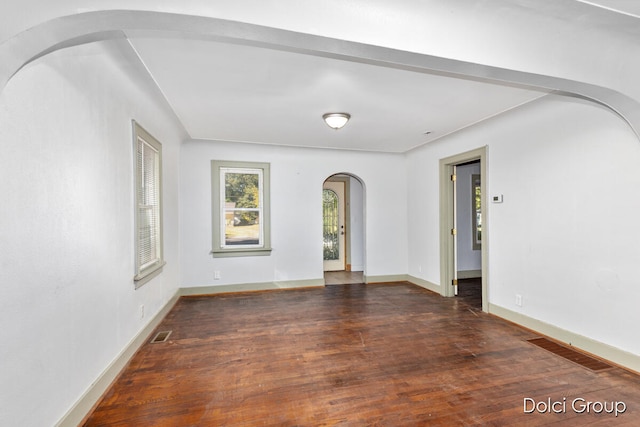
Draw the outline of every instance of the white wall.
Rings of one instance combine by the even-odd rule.
[[[472,219],[475,214],[475,210],[472,201],[472,174],[480,174],[480,163],[474,163],[457,167],[457,194],[457,237],[458,271],[474,271],[481,270],[481,250],[473,248],[473,232]]]
[[[351,245],[350,248],[351,263],[352,271],[364,271],[365,232],[364,225],[364,210],[365,194],[363,186],[357,178],[350,177],[350,224],[349,228]]]
[[[636,325],[640,322],[640,313],[636,308],[640,295],[640,288],[637,283],[640,231],[636,225],[640,206],[638,165],[640,161],[640,144],[628,126],[612,112],[594,104],[570,98],[549,95],[543,99],[414,151],[408,155],[409,215],[409,273],[439,284],[438,241],[438,159],[488,145],[488,169],[486,178],[489,194],[504,194],[504,203],[486,205],[484,244],[489,244],[488,277],[490,303],[637,355],[640,351]],[[522,307],[515,304],[515,294],[523,295]]]
[[[371,276],[406,274],[406,208],[404,158],[400,155],[279,147],[208,141],[189,141],[183,145],[181,160],[181,245],[182,287],[190,287],[323,279],[322,242],[321,193],[324,180],[335,173],[349,173],[361,178],[366,189],[366,256],[365,263],[366,273]],[[211,159],[270,162],[271,166],[271,232],[273,252],[270,256],[227,258],[213,258],[209,253],[211,249],[211,177],[210,163]],[[214,280],[214,271],[221,271],[221,280]]]
[[[157,105],[160,100],[146,93],[122,65],[118,42],[92,44],[56,52],[33,63],[16,75],[0,94],[0,195],[0,343],[0,412],[3,425],[53,426],[79,398],[131,340],[175,293],[178,281],[178,157],[181,134],[173,124],[173,117]],[[164,159],[165,268],[162,275],[134,291],[132,139],[131,119],[136,120],[163,143]],[[140,305],[145,306],[145,317],[141,318]]]

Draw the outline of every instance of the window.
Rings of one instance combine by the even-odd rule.
[[[271,251],[270,240],[270,212],[269,207],[270,167],[269,163],[219,161],[213,160],[212,165],[213,234],[213,248],[212,253],[214,257],[247,256],[269,255]]]
[[[161,185],[162,175],[162,148],[160,143],[134,121],[133,126],[135,158],[135,264],[136,269],[134,279],[137,288],[142,285],[161,272],[162,267],[165,263],[163,259],[162,240],[162,207],[161,198],[162,190]]]
[[[481,213],[482,209],[481,202],[481,176],[478,174],[472,174],[472,221],[473,243],[473,250],[481,250],[482,232],[482,217]]]

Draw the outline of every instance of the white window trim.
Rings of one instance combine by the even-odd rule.
[[[248,162],[211,160],[212,174],[212,213],[213,247],[211,254],[215,257],[267,256],[271,254],[270,221],[270,163]],[[225,224],[223,220],[225,216],[224,183],[224,174],[229,172],[252,173],[258,173],[259,177],[261,194],[259,208],[261,213],[260,224],[260,234],[261,240],[258,245],[224,245]]]
[[[136,289],[148,282],[162,272],[162,267],[166,264],[163,257],[163,244],[162,185],[162,144],[134,121],[132,121],[133,129],[134,179],[134,225],[135,235],[134,239],[135,245],[135,270],[134,281]],[[156,158],[157,202],[157,218],[158,216],[156,235],[156,255],[154,260],[141,265],[140,260],[140,254],[139,211],[142,206],[142,201],[139,199],[140,189],[143,185],[140,179],[140,175],[138,159],[138,143],[142,143],[150,148],[157,154]]]

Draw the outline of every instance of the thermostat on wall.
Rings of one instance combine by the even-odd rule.
[[[502,203],[503,201],[503,195],[501,194],[497,195],[493,195],[492,198],[492,202],[495,203]]]

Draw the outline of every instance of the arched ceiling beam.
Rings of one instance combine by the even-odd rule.
[[[21,33],[0,44],[0,92],[12,77],[28,64],[41,57],[56,50],[101,40],[132,37],[169,37],[207,39],[262,47],[418,72],[451,76],[554,91],[568,95],[583,97],[603,105],[614,111],[629,124],[640,139],[640,103],[627,95],[608,88],[578,81],[518,71],[360,43],[208,17],[149,11],[111,10],[82,13],[53,19]]]

